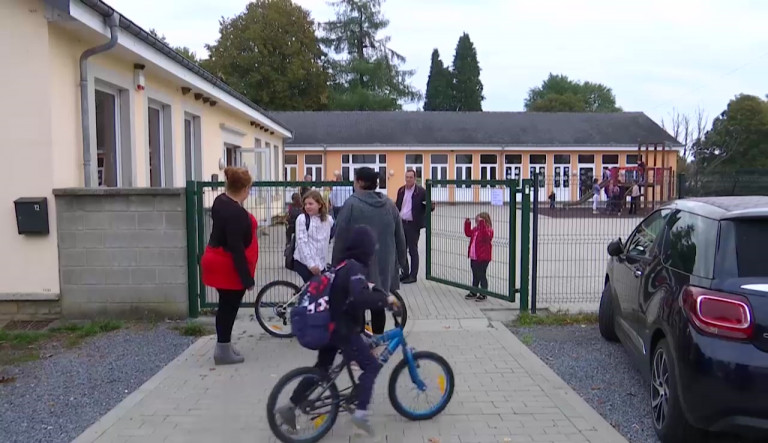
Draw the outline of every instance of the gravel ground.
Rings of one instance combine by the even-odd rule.
[[[0,375],[17,377],[14,383],[0,384],[0,439],[5,443],[46,443],[71,441],[186,349],[196,339],[183,336],[164,323],[155,327],[130,327],[95,337],[76,348],[55,352],[49,358],[5,368],[0,368]]]

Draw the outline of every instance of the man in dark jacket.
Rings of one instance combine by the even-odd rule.
[[[397,209],[392,201],[383,194],[377,192],[379,173],[368,167],[361,167],[355,171],[355,193],[346,200],[336,221],[336,230],[332,258],[332,264],[338,264],[343,260],[346,247],[352,240],[350,234],[355,226],[362,225],[371,227],[378,241],[378,246],[368,269],[368,280],[388,293],[399,288],[399,280],[398,269],[405,269],[407,265],[406,244],[402,225]],[[374,334],[379,334],[384,331],[386,320],[384,309],[371,311],[371,326]]]
[[[416,184],[416,175],[414,170],[408,169],[405,175],[406,184],[398,189],[396,202],[395,204],[399,212],[402,222],[408,253],[410,257],[410,266],[406,265],[406,270],[400,278],[401,282],[406,283],[413,283],[417,281],[419,266],[419,254],[418,247],[421,229],[425,228],[426,212],[426,190],[422,187]],[[430,210],[434,210],[434,206]]]

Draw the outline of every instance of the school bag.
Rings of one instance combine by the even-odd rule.
[[[294,232],[291,237],[290,241],[286,245],[284,252],[285,268],[289,270],[294,270],[294,255],[296,247],[296,233]],[[305,214],[305,222],[306,230],[308,231],[310,226],[311,218]]]
[[[314,277],[301,289],[296,307],[290,312],[292,331],[300,345],[310,350],[318,350],[328,345],[335,325],[331,320],[330,305],[330,291],[337,271],[347,263],[343,262],[337,266]]]

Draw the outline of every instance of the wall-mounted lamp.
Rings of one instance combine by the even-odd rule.
[[[390,169],[388,174],[390,178],[394,176],[395,175],[395,171],[392,169]]]

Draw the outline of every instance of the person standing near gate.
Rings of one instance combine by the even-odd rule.
[[[330,197],[330,204],[333,209],[333,217],[337,219],[342,207],[346,201],[352,194],[354,192],[353,187],[344,185],[334,185],[331,190]],[[342,174],[337,171],[335,173],[335,181],[339,182],[343,181]]]
[[[405,185],[399,188],[397,193],[396,206],[399,212],[403,227],[410,262],[406,270],[400,277],[401,283],[413,283],[417,281],[419,266],[419,254],[418,247],[421,229],[425,227],[426,203],[426,190],[422,187],[416,184],[416,175],[414,170],[408,169],[405,174]]]
[[[368,269],[368,281],[373,283],[387,293],[399,289],[398,268],[405,270],[407,264],[406,243],[402,224],[395,204],[386,196],[376,191],[379,179],[379,173],[370,167],[360,167],[355,172],[355,193],[349,197],[339,213],[331,263],[336,265],[342,260],[354,226],[365,225],[372,229],[378,241],[378,247]],[[374,334],[382,334],[386,325],[386,311],[382,310],[371,310],[371,327]]]
[[[243,168],[227,167],[224,172],[226,178],[225,193],[221,194],[215,199],[211,209],[212,225],[210,238],[200,263],[203,284],[216,289],[219,296],[219,302],[215,320],[217,336],[214,358],[215,365],[243,363],[244,357],[232,346],[231,339],[232,329],[245,291],[254,287],[254,275],[259,253],[257,233],[258,224],[254,216],[242,207],[243,201],[249,196],[252,179],[247,169]]]

